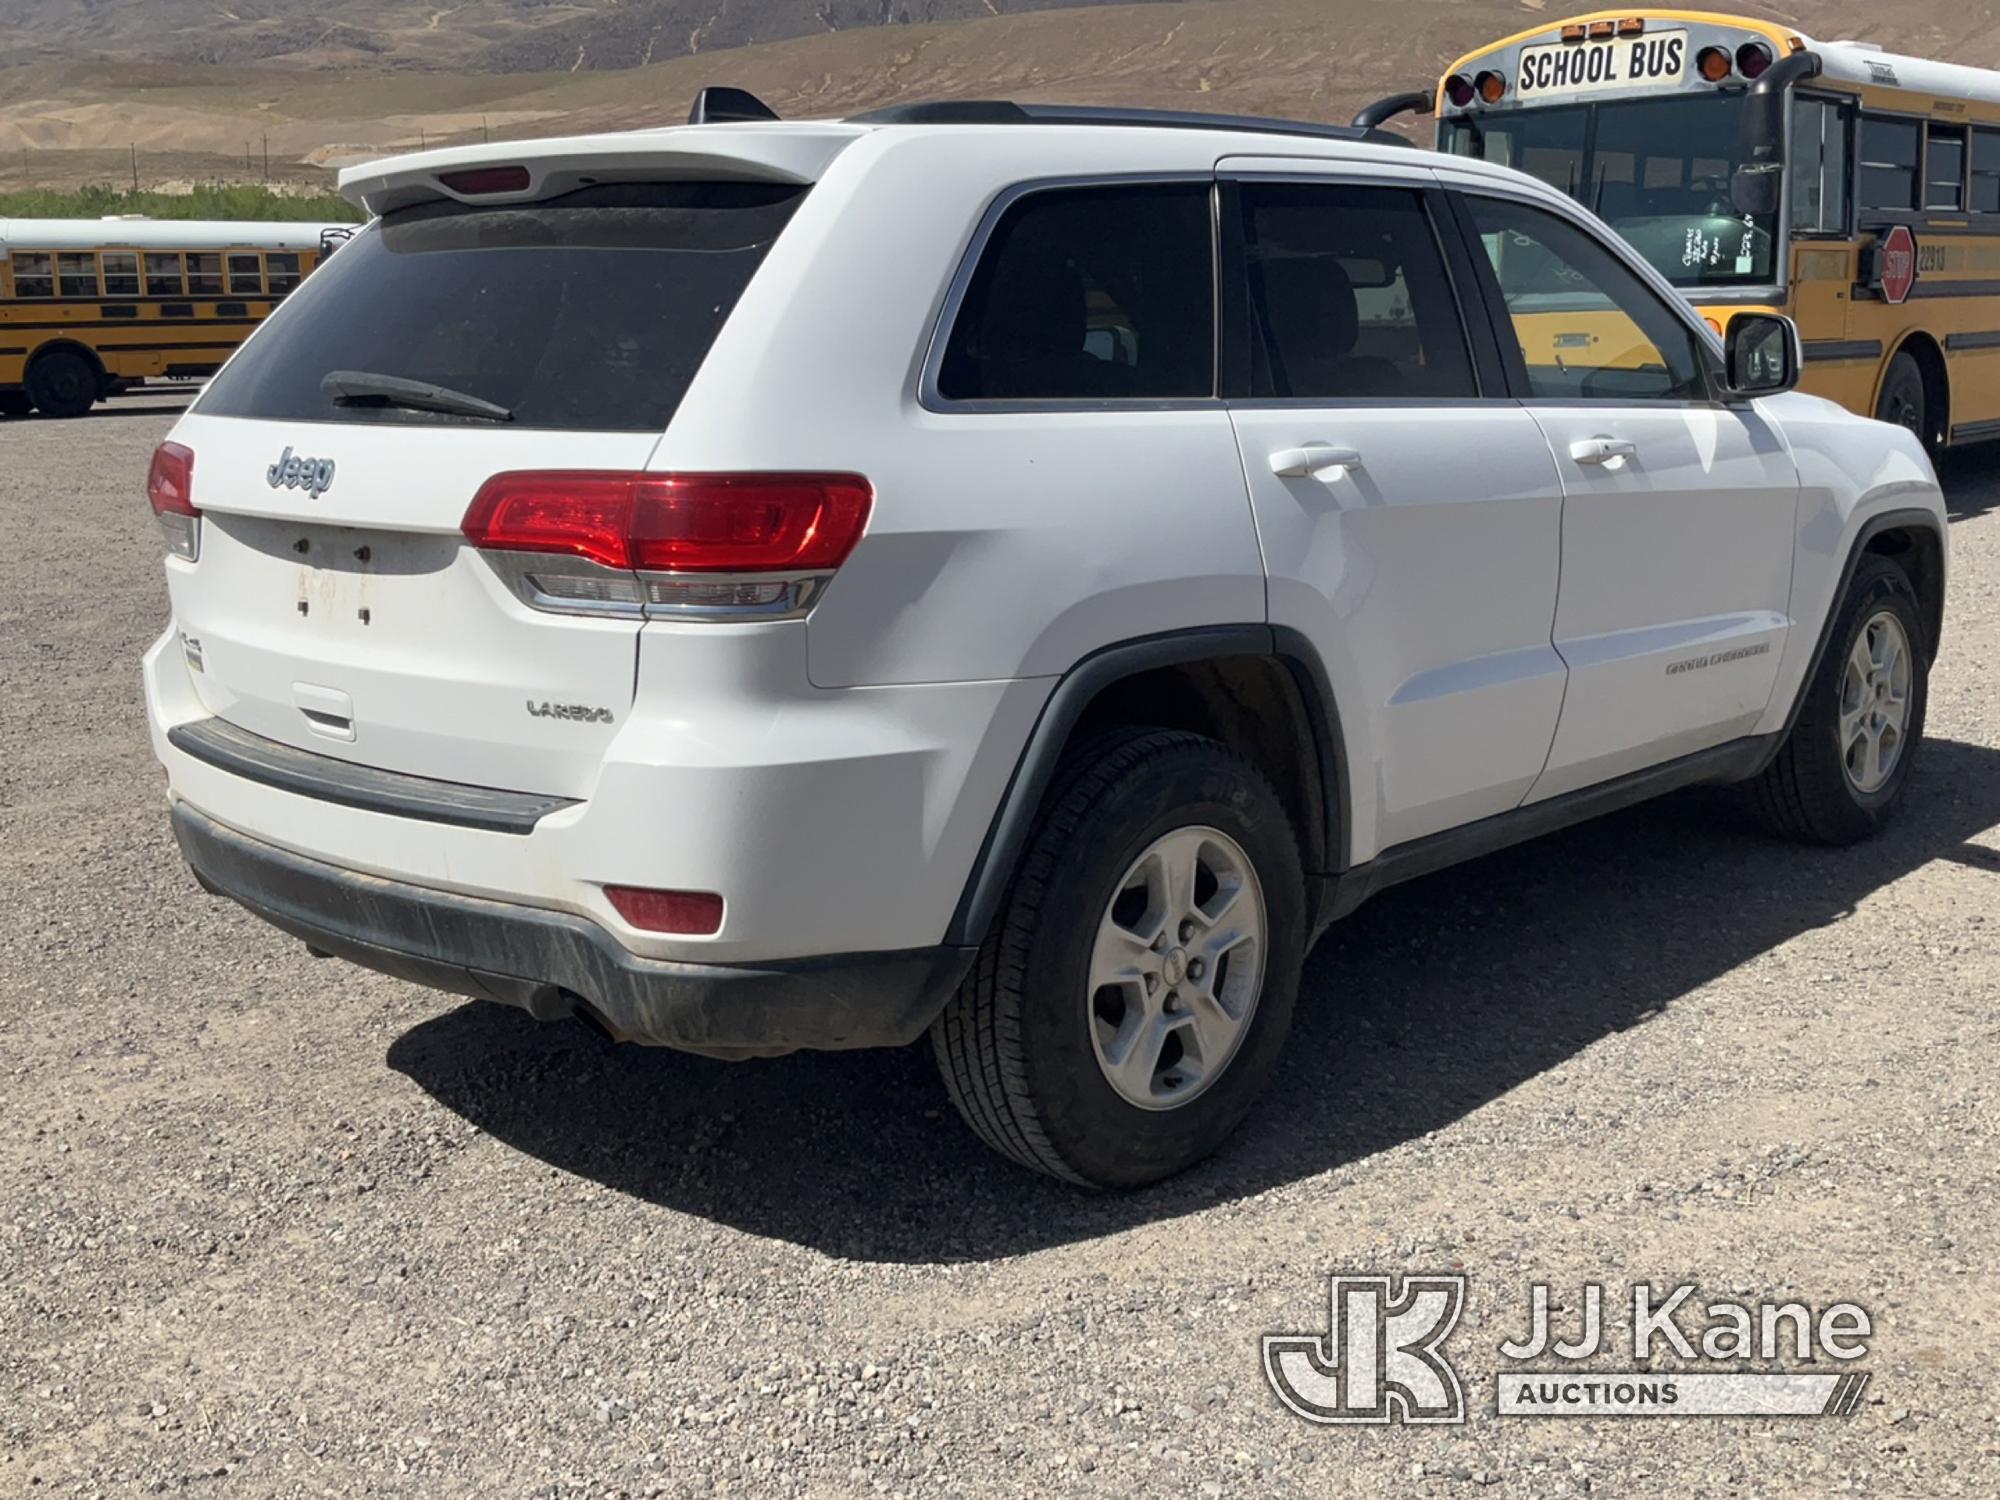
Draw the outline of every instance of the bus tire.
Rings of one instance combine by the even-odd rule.
[[[46,416],[54,418],[76,417],[87,413],[100,397],[101,377],[95,365],[83,355],[71,349],[55,349],[37,356],[27,369],[24,382],[26,392],[36,409]]]
[[[1898,351],[1890,362],[1876,406],[1875,419],[1903,427],[1915,434],[1928,450],[1932,446],[1928,422],[1926,385],[1922,368],[1915,356],[1906,349]]]

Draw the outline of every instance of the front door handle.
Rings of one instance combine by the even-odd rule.
[[[1601,435],[1573,442],[1570,447],[1570,455],[1577,464],[1596,466],[1608,465],[1636,458],[1638,449],[1631,441]]]
[[[1271,470],[1275,476],[1286,478],[1325,477],[1360,467],[1361,459],[1356,450],[1317,442],[1274,451],[1269,457]]]

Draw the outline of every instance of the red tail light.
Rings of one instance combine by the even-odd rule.
[[[723,898],[716,893],[649,889],[621,886],[605,886],[606,896],[622,917],[635,927],[670,934],[697,936],[711,935],[720,930],[724,908]]]
[[[844,562],[864,532],[872,508],[873,488],[859,475],[798,473],[659,474],[598,471],[519,471],[496,475],[480,488],[463,521],[464,535],[483,551],[577,558],[569,567],[517,565],[514,576],[532,586],[525,595],[536,607],[586,610],[654,608],[701,612],[722,609],[777,614],[803,611],[819,584]],[[686,582],[685,575],[759,575],[752,580]]]
[[[198,559],[200,536],[200,512],[192,502],[193,451],[182,444],[164,441],[156,450],[152,458],[147,481],[147,495],[170,554],[191,562]]]

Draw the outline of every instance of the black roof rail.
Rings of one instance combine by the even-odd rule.
[[[1018,103],[1002,100],[925,101],[893,105],[848,117],[850,123],[882,125],[944,124],[1015,124],[1131,126],[1263,133],[1412,146],[1416,143],[1396,134],[1368,128],[1264,117],[1127,107]]]
[[[721,123],[759,121],[775,121],[780,118],[774,110],[747,90],[724,86],[710,86],[702,89],[697,93],[689,114],[688,124]]]

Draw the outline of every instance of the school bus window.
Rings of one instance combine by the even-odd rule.
[[[2000,213],[2000,131],[1980,129],[1972,132],[1971,155],[1971,181],[1970,208],[1980,213]]]
[[[135,296],[139,294],[140,286],[138,255],[132,252],[105,252],[101,257],[105,295],[112,297]]]
[[[224,288],[221,255],[212,253],[186,255],[189,294],[195,296],[218,296],[223,294]]]
[[[300,257],[295,253],[271,253],[267,257],[269,288],[272,295],[283,295],[296,287],[300,279]]]
[[[228,284],[231,295],[260,295],[263,290],[262,256],[252,253],[243,254],[233,253],[228,256]]]
[[[1847,117],[1839,105],[1829,100],[1802,98],[1796,101],[1793,128],[1793,222],[1795,230],[1809,234],[1845,235],[1847,231],[1849,189]]]
[[[53,298],[55,291],[52,256],[48,253],[23,252],[12,256],[14,293],[17,298]]]
[[[1962,211],[1964,207],[1964,182],[1966,158],[1966,135],[1963,129],[1932,125],[1930,129],[1925,173],[1927,185],[1924,207],[1933,211]]]
[[[147,296],[177,297],[184,294],[181,256],[177,253],[147,253],[144,258]]]
[[[1860,205],[1864,210],[1909,211],[1919,206],[1916,191],[1922,134],[1916,122],[1863,115],[1861,141]]]
[[[72,253],[67,252],[58,254],[58,275],[60,294],[66,298],[93,298],[99,295],[99,281],[95,254],[90,252]]]

